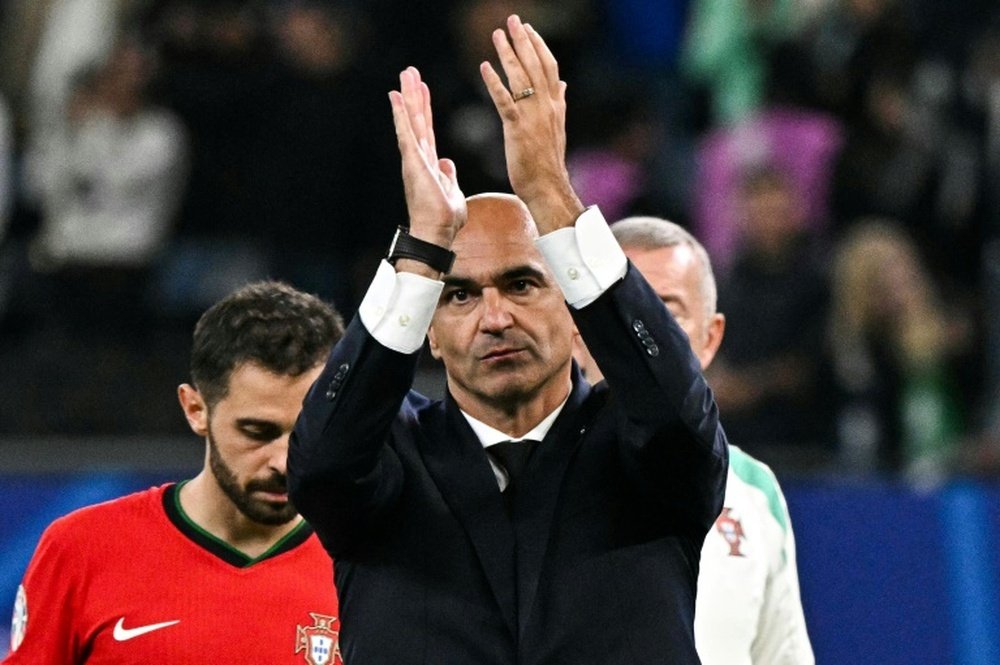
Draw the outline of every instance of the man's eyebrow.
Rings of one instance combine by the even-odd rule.
[[[240,418],[235,421],[238,427],[255,427],[264,429],[270,427],[280,429],[280,426],[276,423],[269,420],[248,417],[246,418]]]
[[[469,290],[473,288],[477,285],[476,281],[470,278],[458,276],[445,275],[442,280],[444,283],[446,288],[452,288],[465,290]]]
[[[661,300],[664,304],[674,304],[678,305],[681,309],[685,311],[687,310],[687,306],[685,302],[679,295],[670,293],[672,294],[665,294],[660,296]]]
[[[532,278],[544,283],[548,282],[545,273],[530,265],[525,264],[509,268],[490,278],[490,283],[500,283],[527,278]],[[481,289],[481,282],[475,279],[458,275],[445,275],[442,280],[447,288],[469,290]]]
[[[509,281],[526,278],[533,278],[544,283],[548,282],[546,275],[541,270],[529,265],[520,265],[507,270],[500,274],[498,281]]]

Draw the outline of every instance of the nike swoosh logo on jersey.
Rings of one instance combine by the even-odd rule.
[[[121,617],[113,628],[113,636],[115,640],[120,642],[129,640],[151,632],[165,628],[173,625],[179,623],[179,620],[169,621],[126,629],[123,625],[125,617]]]

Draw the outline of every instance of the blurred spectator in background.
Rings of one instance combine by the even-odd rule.
[[[962,348],[964,333],[961,314],[947,310],[939,301],[936,288],[911,237],[897,223],[882,219],[865,219],[854,225],[836,249],[832,283],[832,302],[827,332],[830,357],[835,434],[838,452],[846,469],[858,472],[901,470],[925,479],[939,473],[948,465],[964,423],[954,379],[953,361]]]
[[[815,453],[824,431],[817,390],[827,298],[825,276],[818,256],[816,238],[805,228],[806,210],[788,174],[773,166],[763,165],[744,174],[741,189],[741,241],[732,271],[720,281],[720,311],[725,311],[729,324],[727,338],[707,376],[726,420],[727,433],[751,454],[794,462]]]
[[[964,115],[963,120],[979,129],[977,143],[981,151],[980,164],[984,185],[981,189],[981,214],[984,220],[983,236],[992,239],[1000,238],[1000,18],[996,24],[984,31],[970,46],[968,66],[963,72],[961,85]]]
[[[0,246],[2,248],[13,203],[14,189],[14,135],[13,120],[8,106],[5,101],[4,97],[0,94]],[[0,295],[0,313],[3,308],[2,303],[4,299]]]
[[[758,110],[764,102],[768,75],[768,58],[770,49],[793,35],[798,26],[796,14],[797,4],[794,0],[693,0],[684,49],[684,66],[689,78],[705,88],[715,123],[726,125],[745,119]]]
[[[13,120],[3,95],[0,95],[0,340],[5,328],[4,321],[8,303],[12,295],[16,270],[16,255],[5,241],[12,211],[14,195],[14,156],[15,152]]]
[[[28,94],[31,67],[35,51],[48,14],[54,0],[8,0],[0,4],[0,76],[0,92],[4,95],[15,116],[15,124],[20,124],[21,114],[17,112]]]
[[[180,116],[188,130],[191,144],[190,183],[180,209],[177,234],[158,276],[160,296],[165,312],[177,320],[178,329],[187,329],[204,309],[246,281],[264,277],[267,273],[265,229],[261,218],[257,161],[265,157],[260,152],[262,82],[267,64],[266,39],[258,10],[246,0],[166,0],[147,17],[147,31],[162,55],[162,65],[155,85],[165,104]]]
[[[695,126],[699,120],[696,99],[681,72],[680,58],[692,0],[602,0],[594,3],[589,24],[601,26],[606,36],[604,40],[586,39],[580,56],[581,69],[568,93],[572,95],[575,112],[568,117],[571,147],[574,152],[606,151],[609,145],[646,140],[640,151],[644,177],[639,178],[638,199],[620,215],[608,214],[610,219],[632,213],[645,214],[654,211],[687,224],[694,177]],[[628,151],[634,153],[640,147],[636,145]],[[601,173],[590,171],[596,179]]]
[[[900,219],[924,250],[929,269],[940,278],[950,276],[942,286],[956,293],[966,291],[977,278],[977,264],[968,257],[979,252],[984,182],[982,164],[982,124],[969,112],[960,72],[972,70],[972,32],[989,24],[990,11],[982,11],[975,22],[965,16],[981,4],[976,0],[959,3],[949,12],[916,0],[848,0],[831,4],[802,40],[805,61],[812,66],[813,102],[843,118],[848,123],[847,141],[836,168],[831,205],[841,225],[868,214]]]
[[[580,129],[575,142],[583,146],[570,151],[566,162],[574,187],[589,204],[598,205],[607,219],[620,219],[642,209],[651,209],[650,189],[653,182],[645,175],[653,170],[651,164],[657,150],[662,144],[662,129],[652,108],[643,98],[645,90],[622,84],[606,86],[601,100],[590,99],[582,105],[576,123]]]
[[[805,226],[802,230],[819,237],[826,232],[830,215],[828,199],[834,165],[843,141],[843,126],[831,116],[801,107],[782,105],[773,106],[735,125],[716,128],[705,135],[698,147],[698,163],[693,211],[693,227],[712,256],[718,272],[724,276],[730,269],[743,241],[741,222],[744,177],[747,171],[762,163],[774,165],[783,171],[802,209],[797,223]]]
[[[384,92],[393,83],[373,77],[361,55],[370,38],[368,22],[362,12],[321,0],[294,0],[276,8],[269,26],[276,53],[265,80],[261,98],[256,187],[260,200],[260,214],[270,255],[271,274],[336,303],[341,311],[350,314],[371,277],[367,270],[384,252],[383,242],[404,214],[401,200],[383,192],[400,177],[393,130],[382,115],[370,111],[386,104]]]
[[[430,78],[436,90],[436,123],[442,128],[439,135],[440,153],[451,155],[461,170],[463,188],[470,192],[494,191],[510,192],[503,147],[502,126],[492,103],[482,84],[478,67],[481,62],[495,60],[495,53],[491,38],[492,31],[505,23],[507,16],[515,14],[530,16],[524,12],[528,4],[525,0],[473,0],[456,4],[450,23],[455,50],[453,60],[438,63],[438,72]]]
[[[968,271],[967,251],[973,249],[961,240],[971,232],[970,221],[979,185],[974,141],[959,130],[952,131],[934,105],[914,94],[912,76],[907,72],[882,70],[873,74],[870,85],[864,92],[864,114],[852,128],[837,167],[832,201],[839,220],[850,220],[866,215],[884,215],[903,220],[912,233],[932,251],[930,256],[937,271]]]
[[[44,135],[51,128],[57,128],[63,123],[68,106],[76,93],[77,79],[81,71],[99,66],[108,56],[116,40],[118,26],[119,12],[127,3],[104,0],[48,0],[38,4],[47,6],[47,10],[36,24],[37,41],[32,52],[25,53],[31,63],[29,90],[26,111],[32,134],[36,138]]]
[[[915,3],[902,0],[828,0],[814,11],[809,24],[805,26],[797,41],[801,44],[813,80],[812,91],[815,105],[832,113],[852,124],[863,115],[865,92],[881,71],[902,71],[911,68],[915,62],[919,44],[912,10]]]
[[[90,332],[102,339],[130,340],[151,325],[150,312],[144,310],[152,267],[169,238],[184,180],[186,141],[182,126],[172,113],[149,104],[145,92],[153,67],[150,54],[136,40],[122,39],[99,68],[78,75],[63,122],[38,139],[28,157],[28,184],[41,209],[41,227],[30,252],[34,271],[48,283],[41,314],[49,324],[56,324],[65,336],[79,337]]]
[[[5,407],[0,414],[0,430],[71,433],[78,434],[164,426],[155,414],[146,399],[169,374],[162,369],[172,356],[157,349],[159,311],[150,304],[149,282],[157,260],[172,235],[174,218],[184,181],[186,145],[184,129],[171,113],[150,103],[144,92],[153,67],[150,55],[132,38],[123,38],[102,65],[79,74],[63,121],[38,138],[25,158],[25,194],[39,210],[39,226],[31,239],[27,267],[15,271],[14,297],[5,320],[4,364],[13,370],[0,376],[0,393],[5,394]],[[118,405],[113,411],[105,408],[109,400]]]

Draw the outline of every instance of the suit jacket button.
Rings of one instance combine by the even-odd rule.
[[[655,357],[659,355],[659,350],[657,345],[654,343],[646,347],[646,353],[651,357]]]
[[[637,319],[633,321],[632,326],[633,330],[638,333],[645,330],[645,326],[643,321]]]
[[[327,399],[331,401],[335,399],[337,395],[337,391],[333,389],[329,389],[325,394]]]

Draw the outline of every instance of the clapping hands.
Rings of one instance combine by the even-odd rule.
[[[558,63],[540,35],[515,14],[507,20],[507,32],[497,29],[491,36],[508,84],[487,61],[479,66],[482,77],[503,124],[506,161],[512,188],[528,207],[541,235],[571,225],[585,209],[571,186],[565,163],[566,145],[566,83],[559,79]],[[400,73],[400,90],[389,92],[402,164],[404,186],[410,221],[410,234],[448,249],[466,219],[465,199],[457,180],[456,167],[451,160],[438,157],[434,135],[429,88],[413,66]]]

